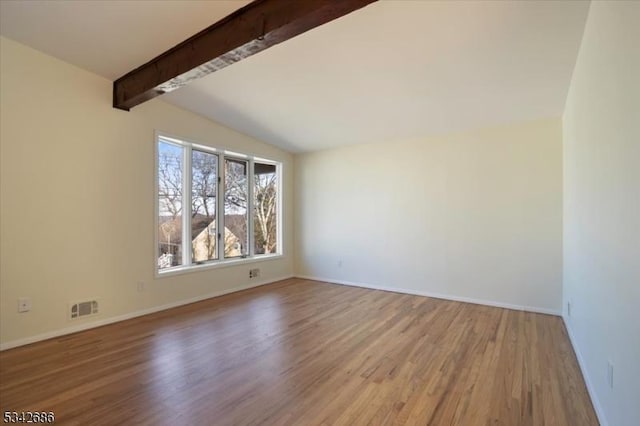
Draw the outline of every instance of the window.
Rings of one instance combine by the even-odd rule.
[[[277,253],[277,204],[278,184],[277,169],[275,164],[271,164],[254,162],[254,241],[254,253],[259,254]]]
[[[225,257],[246,257],[248,254],[248,207],[248,161],[229,158],[225,158],[225,172],[224,209],[225,232],[224,245]]]
[[[183,148],[173,144],[160,142],[158,146],[158,234],[159,248],[158,267],[162,269],[182,265],[182,248],[181,243],[183,218],[182,214],[183,174]]]
[[[191,244],[192,262],[197,263],[218,259],[216,247],[217,232],[216,223],[216,213],[217,205],[216,201],[218,180],[217,174],[218,156],[214,154],[198,150],[192,148],[191,155],[191,225]]]
[[[157,199],[157,268],[159,272],[181,270],[202,265],[211,265],[281,254],[280,233],[280,163],[212,148],[204,147],[160,135],[157,140],[156,177]]]

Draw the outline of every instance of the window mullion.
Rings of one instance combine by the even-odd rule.
[[[182,258],[183,265],[192,265],[192,232],[191,228],[192,202],[192,169],[191,164],[192,154],[192,150],[191,146],[185,146],[184,150],[183,167],[183,190],[182,209],[183,213],[182,228]]]
[[[224,218],[224,207],[225,199],[224,194],[225,178],[224,155],[220,154],[218,157],[218,170],[217,201],[218,199],[217,208],[217,219],[216,221],[218,238],[217,241],[217,252],[219,260],[224,260],[224,248],[225,244],[224,241],[225,237]]]
[[[276,253],[280,254],[284,254],[284,243],[283,220],[284,212],[283,205],[284,207],[283,201],[284,197],[282,187],[283,189],[283,169],[282,164],[276,167],[277,184],[276,187],[277,194],[276,195],[277,202],[276,207],[276,222],[277,248]]]
[[[247,218],[248,222],[247,227],[247,240],[248,248],[247,253],[249,257],[253,257],[255,253],[254,246],[255,248],[254,239],[254,161],[252,157],[248,161],[248,187],[247,191],[248,197],[247,203],[248,213]]]

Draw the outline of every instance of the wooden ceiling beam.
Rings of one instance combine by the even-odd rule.
[[[181,87],[193,81],[298,35],[363,7],[378,0],[255,0],[247,5],[115,81],[113,87],[113,106],[118,109],[127,110],[148,100]]]

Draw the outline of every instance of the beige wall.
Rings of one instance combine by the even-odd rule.
[[[295,156],[295,200],[296,273],[303,276],[455,298],[557,313],[561,310],[562,263],[562,170],[561,123],[559,119],[550,119],[454,135],[401,142],[360,145]]]
[[[640,276],[640,2],[592,2],[563,117],[564,141],[564,315],[597,411],[603,425],[632,426],[640,424]],[[610,360],[614,364],[613,389],[607,380],[607,364]],[[571,302],[571,316],[566,310]]]
[[[57,332],[93,321],[104,321],[140,311],[249,285],[248,272],[249,267],[260,267],[263,281],[289,276],[292,272],[292,225],[285,226],[285,255],[283,259],[154,279],[154,131],[158,130],[200,142],[281,161],[284,165],[285,224],[291,224],[292,158],[289,154],[156,99],[127,112],[111,108],[111,82],[2,37],[0,48],[1,108],[1,177],[0,338],[4,347],[43,334]],[[72,322],[67,320],[67,302],[87,298],[100,299],[101,316]],[[17,297],[31,297],[33,307],[30,313],[17,314]],[[146,283],[146,291],[137,292],[137,281]]]

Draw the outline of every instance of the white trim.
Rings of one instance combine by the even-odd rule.
[[[157,128],[154,130],[156,137],[156,142],[159,137],[163,139],[167,139],[169,142],[173,142],[174,144],[183,146],[184,144],[188,144],[194,147],[199,150],[207,151],[208,150],[218,155],[224,154],[224,151],[227,149],[224,145],[216,144],[216,146],[210,145],[196,139],[188,138],[167,132]]]
[[[225,165],[224,154],[222,153],[216,157],[218,162],[217,168],[216,199],[216,257],[215,262],[224,262],[225,235],[224,198],[225,184],[224,179],[225,175],[224,170]]]
[[[565,315],[561,315],[566,328],[569,339],[574,351],[586,385],[586,387],[599,422],[601,426],[608,426],[609,424],[606,419],[604,411],[598,399],[594,388],[587,371],[586,364],[582,355],[578,348],[574,334],[570,326],[570,323]]]
[[[181,215],[182,236],[181,237],[182,265],[190,265],[193,263],[192,254],[193,253],[191,220],[192,216],[192,182],[193,178],[192,161],[193,152],[192,145],[180,144],[183,149],[182,176],[182,196],[180,200],[182,210]],[[155,231],[157,235],[159,232],[159,226],[155,226]],[[159,196],[156,192],[157,202],[159,205]],[[189,198],[185,198],[185,194],[189,194]],[[156,248],[156,257],[158,256],[157,252],[158,248]],[[184,242],[190,242],[187,244]]]
[[[299,275],[295,275],[296,278],[306,279],[311,280],[370,289],[421,296],[460,302],[476,304],[502,308],[521,311],[545,314],[557,316],[561,316],[561,311],[545,308],[510,304],[501,302],[478,299],[452,295],[448,295],[418,290],[386,286],[373,285],[364,283],[318,277]]]
[[[247,222],[247,238],[246,245],[247,243],[246,254],[252,258],[255,253],[255,237],[254,230],[255,210],[254,187],[255,189],[254,172],[254,162],[253,158],[248,158],[248,164],[247,177],[248,183]],[[252,209],[248,207],[252,205]]]
[[[277,181],[277,199],[276,210],[277,230],[276,253],[283,255],[285,255],[284,228],[284,217],[285,213],[284,206],[284,166],[281,164],[273,163],[276,167]],[[294,223],[293,217],[286,219]]]
[[[7,342],[0,344],[0,351],[2,351],[29,344],[53,338],[118,322],[185,305],[228,294],[233,293],[292,278],[294,278],[293,274],[286,276],[260,281],[191,298],[141,310],[136,311],[113,317],[69,327]]]
[[[230,258],[223,260],[214,260],[201,264],[183,265],[170,268],[166,268],[158,271],[155,278],[160,279],[165,277],[203,271],[211,269],[215,269],[241,265],[273,260],[277,260],[285,257],[279,254],[266,254],[264,255],[257,255],[253,257],[249,257],[243,258],[239,257],[235,258]]]
[[[153,241],[154,245],[150,253],[152,254],[149,259],[153,261],[153,267],[154,275],[157,279],[158,269],[159,245],[159,169],[159,143],[160,133],[156,130],[154,133],[153,145],[154,157],[154,177],[153,186],[154,190],[153,195],[154,204],[153,233],[154,236]]]

